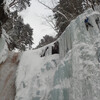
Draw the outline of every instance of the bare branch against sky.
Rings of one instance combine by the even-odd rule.
[[[31,6],[29,7],[25,10],[18,15],[20,15],[24,18],[24,22],[27,23],[31,24],[30,25],[33,29],[33,33],[34,43],[33,47],[36,47],[41,39],[42,39],[44,35],[49,34],[47,35],[55,36],[57,34],[53,28],[47,23],[46,22],[43,18],[44,17],[46,17],[54,14],[52,12],[50,9],[48,9],[44,6],[37,1],[39,0],[32,0],[31,2]],[[55,7],[53,6],[56,5],[58,0],[52,1],[54,0],[48,0],[48,3],[47,0],[43,0],[43,2],[44,2],[51,7]],[[49,25],[42,24],[45,23]]]

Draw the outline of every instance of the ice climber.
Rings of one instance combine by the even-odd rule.
[[[87,31],[89,26],[93,27],[89,22],[89,18],[87,16],[85,20],[84,21],[87,29]]]

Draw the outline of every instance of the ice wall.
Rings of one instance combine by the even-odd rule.
[[[47,98],[51,88],[52,88],[53,84],[53,78],[55,71],[57,67],[57,63],[59,62],[58,55],[53,55],[46,57],[40,57],[40,55],[38,53],[42,50],[37,50],[35,51],[26,51],[23,55],[21,59],[22,59],[19,65],[19,67],[17,71],[16,88],[16,92],[17,92],[16,96],[16,100],[39,100],[45,98]]]
[[[100,47],[100,30],[98,26],[100,23],[100,20],[98,25],[96,24],[95,20],[98,16],[100,19],[100,14],[98,11],[94,11],[90,8],[89,10],[77,17],[75,20],[71,21],[71,22],[64,32],[57,41],[54,42],[46,46],[36,50],[30,51],[23,53],[17,72],[16,87],[16,96],[15,100],[99,100],[100,98]],[[52,56],[52,46],[57,42],[59,42],[59,54],[53,54]],[[84,20],[87,16],[89,17],[89,21],[93,26],[94,27],[89,27],[88,32],[85,25]]]
[[[75,42],[76,43],[82,42],[89,43],[93,43],[93,42],[98,35],[100,31],[100,21],[99,19],[99,24],[97,25],[95,20],[99,17],[100,20],[100,15],[99,11],[94,11],[91,9],[88,10],[84,13],[76,18],[75,20],[72,20],[68,27],[67,27],[63,33],[57,40],[52,43],[45,46],[41,48],[42,50],[41,55],[45,56],[50,55],[52,55],[52,48],[56,42],[60,43],[58,44],[59,48],[59,57],[60,59],[64,58],[64,57],[69,50],[72,49],[72,48]],[[85,25],[84,20],[87,17],[89,17],[89,22],[93,25],[93,29],[92,27],[89,27],[88,32]],[[47,46],[48,48],[46,51]]]

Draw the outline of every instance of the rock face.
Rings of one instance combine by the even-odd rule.
[[[1,63],[0,66],[0,100],[14,100],[16,92],[15,82],[16,76],[16,71],[18,64],[18,59],[17,61],[18,55],[17,53],[8,52],[8,57],[5,62]]]

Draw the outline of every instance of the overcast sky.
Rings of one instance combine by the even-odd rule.
[[[20,15],[24,18],[24,22],[30,24],[30,25],[33,29],[33,33],[34,43],[33,47],[37,46],[39,42],[42,38],[44,35],[48,34],[54,36],[56,35],[56,32],[50,27],[48,23],[47,24],[43,17],[45,17],[49,15],[52,15],[52,11],[45,7],[39,3],[38,2],[37,0],[32,0],[31,3],[31,7],[29,7],[25,10],[20,13]],[[44,2],[48,5],[53,6],[54,6],[50,1],[52,0],[41,0]],[[54,0],[54,2],[57,1],[59,0]]]

